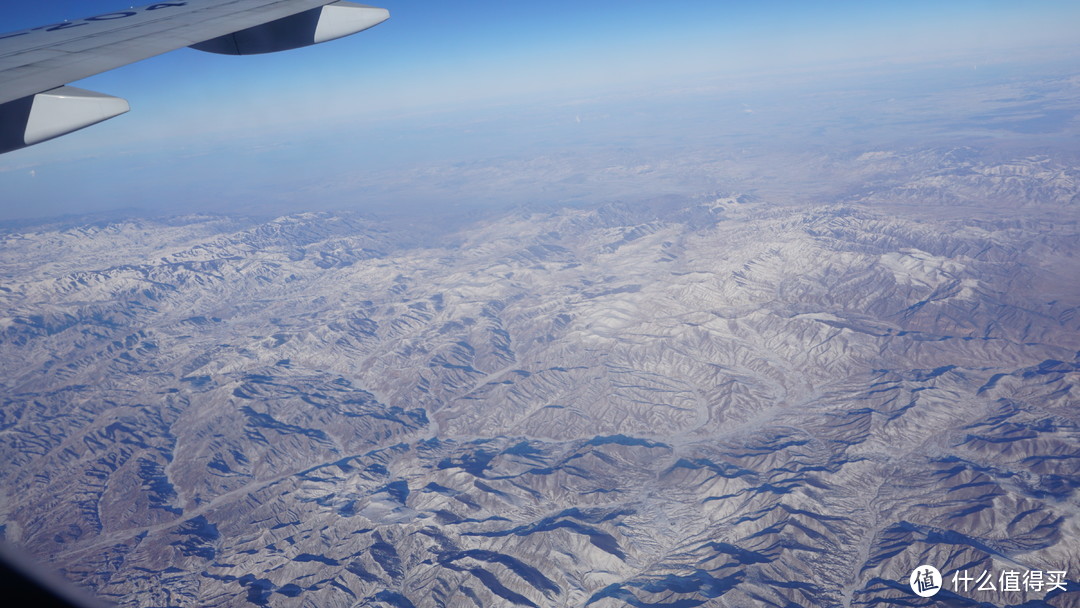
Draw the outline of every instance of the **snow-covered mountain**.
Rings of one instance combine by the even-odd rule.
[[[943,597],[957,605],[1077,605],[1080,462],[1080,257],[1076,171],[1039,157],[989,164],[960,151],[872,152],[851,162],[868,176],[865,190],[837,204],[801,208],[742,196],[492,214],[461,227],[441,228],[416,220],[379,221],[341,214],[299,214],[264,222],[207,216],[9,230],[0,236],[0,525],[1,535],[122,606],[594,606],[922,606],[906,584],[913,567],[934,563],[943,571],[1067,570],[1070,591],[982,592]]]

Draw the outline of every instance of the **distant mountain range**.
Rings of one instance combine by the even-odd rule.
[[[492,213],[452,228],[417,219],[378,220],[345,214],[297,214],[266,221],[207,216],[8,229],[0,240],[0,533],[73,579],[122,606],[533,607],[856,606],[1080,606],[1080,409],[1080,201],[1076,169],[1044,156],[991,162],[968,149],[869,152],[850,162],[865,186],[836,204],[799,207],[740,195]],[[950,592],[954,572],[1067,571],[1067,590]],[[919,564],[935,564],[949,582],[936,600],[920,600],[908,588],[908,575]]]

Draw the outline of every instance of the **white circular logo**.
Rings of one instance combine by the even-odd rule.
[[[910,576],[909,581],[912,591],[917,595],[921,597],[931,597],[935,595],[940,591],[942,584],[942,577],[939,571],[935,567],[928,565],[921,565],[914,570]]]

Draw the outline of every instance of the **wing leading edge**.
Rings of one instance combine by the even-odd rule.
[[[126,100],[64,85],[77,80],[186,46],[210,52],[240,55],[280,51],[310,45],[361,32],[390,18],[388,10],[344,1],[322,0],[172,0],[6,34],[0,34],[0,153],[28,146],[89,126],[128,111]]]

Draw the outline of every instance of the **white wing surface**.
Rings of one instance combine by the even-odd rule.
[[[124,99],[66,86],[70,82],[189,45],[203,51],[230,54],[254,54],[297,48],[349,35],[377,25],[390,17],[387,10],[344,1],[320,0],[174,0],[118,10],[107,14],[0,35],[0,152],[9,151],[62,135],[126,112],[129,106]]]

